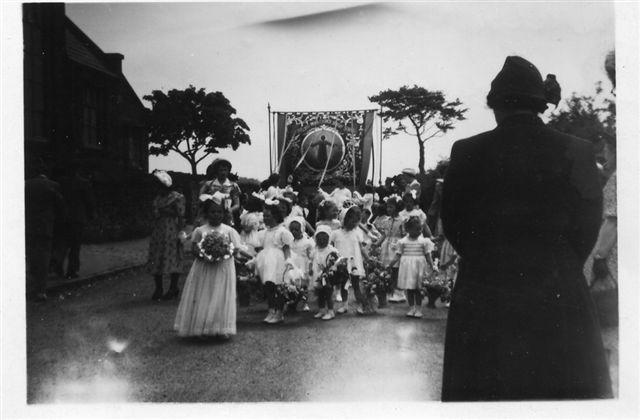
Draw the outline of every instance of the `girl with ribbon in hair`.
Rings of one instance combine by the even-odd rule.
[[[284,301],[278,298],[277,285],[283,283],[288,261],[291,261],[291,248],[294,238],[290,231],[283,225],[284,218],[283,209],[279,200],[266,199],[263,211],[263,217],[266,229],[261,238],[261,249],[255,260],[255,268],[264,288],[264,294],[267,300],[268,312],[264,322],[270,324],[284,322]]]
[[[416,217],[419,219],[422,226],[422,233],[425,237],[432,238],[432,233],[427,223],[427,217],[423,210],[417,206],[417,192],[413,191],[408,192],[403,195],[402,200],[405,208],[399,213],[399,217],[401,217],[404,222],[408,221],[411,217]]]
[[[154,278],[155,289],[151,299],[155,301],[176,299],[179,293],[178,282],[182,267],[183,248],[179,236],[181,229],[184,225],[185,199],[183,195],[171,189],[172,179],[170,175],[164,171],[157,170],[152,173],[155,178],[158,192],[152,203],[153,227],[150,238],[147,268]],[[170,287],[166,294],[163,294],[163,276],[169,275],[171,280]]]
[[[333,295],[333,288],[330,277],[334,276],[336,268],[335,264],[339,258],[339,253],[329,242],[332,231],[329,226],[321,226],[316,230],[315,237],[315,245],[312,251],[310,260],[309,275],[311,279],[311,283],[318,296],[318,311],[313,317],[317,319],[328,320],[335,318]]]
[[[348,258],[348,271],[350,275],[350,281],[353,288],[357,304],[356,312],[359,314],[364,314],[363,306],[363,297],[359,288],[360,279],[366,275],[364,265],[364,261],[369,258],[365,248],[366,240],[364,233],[359,227],[359,223],[361,218],[361,211],[356,205],[347,210],[344,219],[344,223],[342,229],[334,230],[331,235],[330,241],[342,257]],[[341,297],[342,305],[337,311],[338,315],[348,312],[348,284],[342,284],[339,288],[339,292]]]
[[[254,258],[256,255],[261,243],[261,238],[259,237],[263,234],[265,227],[262,212],[265,198],[254,192],[250,195],[245,203],[243,212],[240,217],[241,231],[240,236],[242,241],[247,246],[247,250]]]
[[[243,249],[239,234],[231,227],[223,223],[226,217],[224,202],[225,198],[222,193],[217,192],[212,195],[200,195],[202,211],[207,221],[195,229],[192,235],[192,250],[195,258],[186,280],[173,327],[181,337],[210,337],[217,336],[227,339],[236,333],[236,273],[234,261],[234,253],[250,257]],[[224,255],[207,255],[203,245],[209,236]]]
[[[329,200],[322,200],[318,206],[318,220],[316,223],[316,229],[320,226],[324,225],[330,227],[331,230],[336,230],[341,228],[342,224],[338,219],[339,213],[339,209],[333,201]]]
[[[386,210],[386,215],[378,218],[375,223],[378,230],[382,235],[378,243],[381,249],[381,262],[384,266],[388,266],[395,257],[397,249],[397,243],[403,236],[403,220],[399,215],[399,211],[403,209],[403,203],[399,196],[393,195],[385,198],[384,202]],[[388,295],[387,300],[395,303],[406,301],[403,291],[397,288],[398,276],[398,261],[390,267],[392,287],[394,291]]]

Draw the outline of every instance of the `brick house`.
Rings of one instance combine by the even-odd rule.
[[[83,163],[95,173],[148,172],[148,147],[145,135],[145,120],[147,111],[122,72],[123,55],[116,53],[105,53],[80,29],[65,14],[65,6],[61,3],[24,3],[23,8],[24,63],[24,147],[26,160],[32,157],[42,157],[52,168],[63,168],[70,159],[76,159]]]

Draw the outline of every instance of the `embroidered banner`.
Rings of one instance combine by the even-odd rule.
[[[331,183],[337,176],[347,180],[347,185],[363,186],[367,179],[372,149],[374,111],[359,111],[311,112],[277,113],[276,131],[278,164],[278,170],[283,180],[292,174],[295,181],[303,185],[316,187],[322,184]]]

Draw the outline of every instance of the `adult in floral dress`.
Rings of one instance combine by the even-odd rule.
[[[149,273],[153,275],[155,284],[155,290],[152,296],[152,300],[169,300],[178,298],[179,291],[177,286],[182,266],[183,248],[178,234],[184,226],[185,200],[183,195],[171,189],[172,179],[165,171],[154,171],[154,175],[157,182],[158,193],[152,204],[153,226],[149,246],[148,262],[147,266]],[[163,296],[163,276],[169,275],[171,280],[169,290]]]
[[[607,139],[605,145],[606,169],[610,175],[603,190],[604,200],[602,219],[597,242],[584,267],[584,273],[591,290],[597,309],[602,330],[603,341],[610,361],[615,361],[618,355],[618,277],[617,216],[616,173],[616,143],[615,136]]]

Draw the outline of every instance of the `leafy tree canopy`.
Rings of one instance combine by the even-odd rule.
[[[151,154],[165,156],[172,151],[179,154],[189,162],[192,174],[197,175],[197,164],[211,154],[218,153],[218,149],[231,147],[234,151],[243,143],[250,144],[249,128],[243,120],[235,116],[236,111],[222,92],[205,92],[204,88],[197,89],[191,85],[183,90],[173,89],[165,93],[159,90],[155,90],[149,95],[144,96],[143,99],[150,102],[152,106],[148,130],[149,149]]]
[[[433,138],[439,137],[453,128],[456,121],[464,120],[467,109],[462,107],[462,102],[458,99],[451,101],[447,101],[442,91],[430,91],[422,87],[415,85],[411,87],[404,86],[396,90],[386,90],[368,98],[372,102],[377,103],[382,107],[381,116],[384,122],[391,120],[396,123],[394,127],[386,127],[383,132],[383,138],[387,139],[396,134],[403,133],[417,137],[420,152],[419,165],[420,173],[425,174],[425,142]]]
[[[596,83],[595,95],[580,95],[573,93],[571,97],[565,100],[563,106],[551,115],[548,122],[548,126],[562,132],[591,141],[597,149],[601,146],[601,141],[608,137],[615,137],[616,133],[616,107],[614,99],[604,93],[600,82]]]

